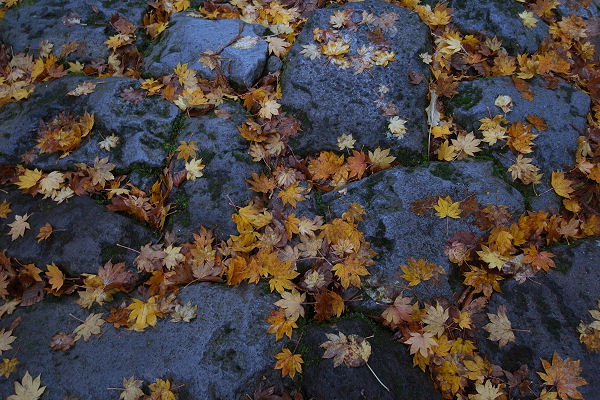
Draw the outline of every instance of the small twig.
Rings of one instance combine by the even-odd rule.
[[[373,370],[367,362],[366,365],[373,375],[382,386],[389,392],[390,392],[390,390],[380,379]]]
[[[129,247],[122,245],[118,243],[116,243],[116,246],[118,246],[129,250],[134,252],[138,254],[140,254],[140,251],[138,251]]]
[[[84,321],[79,318],[75,316],[71,313],[69,313],[69,316],[73,317],[73,318],[82,323],[85,323],[85,321]]]

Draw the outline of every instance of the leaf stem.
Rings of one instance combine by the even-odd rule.
[[[380,379],[375,373],[368,363],[366,363],[366,365],[373,375],[382,386],[389,392],[390,392],[390,390]]]

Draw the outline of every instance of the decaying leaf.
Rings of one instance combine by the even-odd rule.
[[[343,332],[338,332],[338,334],[325,334],[329,340],[319,345],[327,350],[325,352],[321,358],[333,358],[334,367],[336,367],[343,363],[349,367],[358,367],[367,363],[371,353],[371,346],[369,342],[360,336],[352,334],[347,336]]]

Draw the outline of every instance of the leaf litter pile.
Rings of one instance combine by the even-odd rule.
[[[36,146],[22,156],[23,164],[1,166],[1,185],[17,187],[24,193],[62,203],[74,196],[93,196],[106,202],[108,210],[125,212],[163,235],[161,240],[135,249],[134,271],[123,263],[106,262],[96,273],[71,276],[50,260],[47,265],[24,264],[0,252],[0,318],[12,315],[17,306],[31,306],[47,296],[75,295],[82,309],[110,302],[118,292],[130,294],[130,299],[112,306],[109,314],[91,313],[71,332],[58,331],[47,340],[54,351],[67,351],[110,328],[143,331],[164,318],[176,323],[194,320],[199,305],[181,304],[176,295],[182,287],[197,282],[222,282],[230,286],[263,282],[281,297],[265,319],[274,340],[289,339],[274,359],[274,368],[293,379],[302,372],[303,358],[297,350],[303,338],[294,331],[301,320],[328,321],[345,313],[360,294],[361,283],[377,256],[359,229],[367,210],[353,202],[339,218],[297,216],[296,207],[316,190],[327,192],[400,164],[387,148],[355,149],[352,134],[338,136],[338,151],[324,151],[304,157],[295,156],[288,143],[300,132],[300,122],[280,107],[279,71],[266,74],[250,89],[233,89],[224,77],[219,52],[199,53],[199,62],[218,74],[214,80],[201,79],[187,64],[180,64],[168,75],[143,79],[140,75],[141,55],[135,45],[138,35],[158,39],[176,11],[207,19],[232,18],[269,27],[268,52],[283,59],[313,8],[327,6],[325,1],[304,2],[255,0],[207,1],[198,9],[192,9],[188,0],[150,1],[141,27],[116,14],[110,21],[111,34],[105,43],[111,53],[105,62],[82,63],[65,61],[80,46],[75,41],[56,50],[48,40],[29,54],[0,51],[0,105],[28,100],[38,84],[76,73],[92,77],[125,76],[141,80],[141,90],[125,89],[119,97],[134,104],[150,96],[162,96],[190,117],[206,114],[226,100],[241,101],[249,116],[238,128],[253,160],[266,168],[246,181],[256,196],[246,205],[236,205],[232,218],[238,233],[219,242],[210,230],[199,228],[192,242],[176,243],[172,234],[164,231],[165,219],[177,209],[168,200],[172,189],[187,180],[203,179],[204,164],[195,141],[179,141],[149,192],[136,187],[116,171],[109,157],[95,159],[93,164],[78,163],[70,172],[26,167],[41,153],[58,153],[61,158],[70,155],[94,130],[94,114],[64,112],[40,123]],[[452,23],[453,10],[444,3],[425,5],[418,0],[400,0],[391,2],[414,11],[429,28],[435,47],[419,56],[433,71],[429,86],[429,159],[450,162],[467,158],[492,148],[507,147],[512,179],[536,188],[543,175],[529,156],[548,124],[536,114],[511,124],[506,118],[515,100],[505,95],[496,98],[497,115],[482,115],[478,132],[467,132],[454,122],[439,99],[456,95],[459,82],[482,77],[509,76],[525,99],[536,96],[527,82],[535,76],[545,79],[549,87],[555,87],[560,76],[592,97],[587,130],[577,138],[576,164],[551,173],[552,190],[563,200],[559,213],[540,211],[511,216],[506,207],[478,203],[472,196],[458,201],[444,194],[412,203],[414,214],[438,216],[442,231],[450,220],[471,216],[484,235],[454,234],[444,252],[459,267],[466,290],[451,303],[444,299],[431,303],[399,294],[375,319],[394,332],[394,338],[407,346],[416,367],[427,372],[444,398],[487,400],[511,398],[515,390],[541,400],[583,398],[577,388],[587,384],[578,361],[556,352],[537,374],[544,383],[540,393],[531,392],[527,367],[511,372],[492,364],[478,352],[474,319],[486,318],[482,312],[492,294],[500,291],[500,282],[512,279],[522,282],[556,267],[548,245],[600,235],[600,72],[589,37],[597,28],[576,15],[558,17],[558,0],[519,0],[528,10],[518,15],[527,29],[542,20],[549,24],[549,35],[536,53],[510,56],[499,39],[481,34],[463,35]],[[333,11],[328,29],[314,28],[314,43],[302,47],[301,55],[362,74],[373,68],[391,68],[397,59],[381,37],[398,16],[391,13],[378,15],[348,9]],[[340,332],[324,337],[322,358],[332,358],[334,367],[368,367],[386,390],[368,361],[372,350],[367,338]],[[177,399],[177,384],[160,378],[146,385],[133,377],[123,377],[119,399]],[[29,214],[15,215],[6,199],[0,205],[0,217],[7,222],[11,242],[18,240],[29,230],[36,230],[37,241],[47,240],[55,233],[52,225],[30,226]],[[410,258],[398,266],[407,287],[427,284],[445,270],[427,260]],[[10,379],[19,362],[13,345],[18,318],[0,332],[0,375]],[[501,347],[516,340],[507,309],[500,306],[482,329]],[[15,380],[12,400],[44,398],[43,377],[26,374]],[[600,352],[600,310],[589,310],[591,317],[575,333],[590,352]],[[351,53],[347,34],[366,24],[372,31],[373,44]],[[382,111],[389,119],[388,131],[400,140],[408,133],[400,110],[383,106]],[[299,392],[276,394],[275,388],[259,389],[247,398],[303,398]],[[67,96],[88,96],[97,88],[91,80],[74,87]],[[228,45],[251,49],[259,39],[240,35]],[[108,152],[118,145],[119,136],[107,136],[99,145]],[[0,15],[20,1],[2,0]],[[425,78],[411,72],[411,83],[418,84]],[[175,160],[184,160],[184,168],[176,171]]]

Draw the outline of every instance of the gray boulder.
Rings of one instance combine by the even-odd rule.
[[[307,397],[317,399],[346,400],[379,399],[383,400],[404,398],[417,399],[441,399],[440,393],[435,389],[429,376],[414,366],[406,345],[393,341],[390,333],[363,317],[354,316],[334,323],[310,326],[300,346],[306,351],[303,355],[305,362],[303,377],[303,389]],[[326,333],[337,334],[341,332],[348,335],[354,334],[363,337],[374,336],[368,340],[372,348],[369,364],[380,379],[390,389],[389,393],[382,387],[366,366],[351,368],[343,364],[334,369],[332,359],[323,359],[324,349],[319,346],[328,340]]]
[[[511,79],[506,77],[489,78],[460,83],[458,94],[447,102],[447,106],[454,116],[455,121],[467,130],[477,133],[480,125],[479,119],[504,113],[493,104],[499,95],[507,95],[512,98],[514,105],[513,110],[506,114],[505,118],[512,123],[521,120],[526,123],[526,115],[533,114],[543,117],[548,126],[545,131],[537,132],[539,136],[534,139],[534,152],[525,156],[533,159],[532,163],[538,166],[544,175],[538,192],[542,193],[550,188],[550,181],[553,170],[563,170],[563,165],[569,166],[575,162],[574,154],[577,147],[576,138],[585,131],[590,104],[589,96],[562,80],[557,88],[553,90],[547,89],[542,78],[535,78],[530,81],[530,87],[535,95],[533,101],[525,100],[514,86]],[[532,208],[537,209],[549,208],[558,209],[560,205],[560,199],[551,192],[539,197],[533,197]],[[508,157],[496,156],[505,167],[512,165],[510,158],[515,159],[514,155],[507,153]],[[507,171],[507,179],[511,179]]]
[[[192,233],[197,232],[201,226],[215,230],[219,238],[225,239],[230,235],[237,232],[230,216],[237,210],[230,202],[242,207],[247,205],[252,194],[245,180],[251,178],[251,172],[261,172],[260,164],[254,163],[247,153],[248,145],[246,140],[242,138],[237,129],[246,118],[244,109],[237,103],[229,104],[225,103],[220,108],[229,111],[231,119],[224,119],[211,115],[185,119],[177,141],[196,141],[199,149],[197,157],[201,157],[206,166],[203,170],[204,176],[193,181],[187,180],[178,188],[174,188],[170,200],[175,203],[177,212],[173,215],[167,227],[174,232],[178,240],[183,241],[192,240]],[[177,160],[175,167],[176,171],[184,168],[184,160]]]
[[[581,2],[577,0],[565,0],[558,5],[557,10],[565,17],[575,14],[583,18],[587,19],[596,18],[600,16],[600,2],[597,0],[591,0],[589,7],[582,6]]]
[[[507,206],[512,215],[518,215],[524,211],[524,202],[520,193],[500,179],[494,176],[491,162],[465,162],[433,163],[428,167],[421,167],[413,169],[397,167],[374,174],[367,178],[347,186],[347,194],[341,196],[333,191],[323,197],[335,215],[341,215],[349,203],[356,202],[365,208],[366,214],[359,228],[378,255],[373,266],[369,267],[370,274],[364,286],[366,293],[376,301],[393,299],[402,289],[406,289],[407,282],[401,278],[402,272],[398,265],[406,264],[410,257],[424,259],[442,267],[446,273],[437,281],[429,281],[410,288],[410,292],[422,301],[442,297],[451,298],[452,294],[462,290],[460,277],[456,276],[444,251],[448,240],[457,232],[462,230],[480,234],[477,227],[472,225],[471,217],[444,221],[431,213],[422,217],[411,211],[411,202],[429,197],[450,196],[455,202],[474,194],[478,202]],[[365,307],[379,309],[373,302],[363,302]]]
[[[151,44],[150,53],[144,60],[144,66],[147,73],[156,76],[172,73],[178,63],[187,63],[189,68],[196,70],[199,76],[213,80],[216,76],[216,69],[212,70],[205,66],[199,61],[201,52],[209,51],[218,52],[241,32],[241,36],[249,36],[259,38],[258,42],[253,47],[246,49],[237,49],[229,45],[219,54],[223,59],[221,64],[222,70],[226,77],[236,84],[243,87],[252,86],[262,73],[267,59],[267,43],[259,37],[265,34],[266,28],[259,25],[247,24],[239,20],[232,19],[210,20],[188,16],[183,13],[173,14],[170,20],[171,25],[155,43]]]
[[[34,148],[40,121],[47,122],[61,112],[68,111],[75,116],[79,116],[86,112],[94,114],[95,122],[92,131],[82,142],[80,146],[67,157],[60,159],[61,152],[42,154],[32,162],[33,166],[46,169],[70,169],[78,162],[93,163],[95,157],[109,157],[110,161],[122,169],[128,169],[134,164],[145,164],[151,167],[159,167],[163,164],[166,154],[165,145],[170,139],[172,124],[178,113],[177,107],[158,96],[148,97],[136,103],[125,101],[120,95],[123,90],[130,87],[139,88],[138,80],[127,78],[110,77],[98,79],[75,76],[68,76],[48,83],[38,85],[31,98],[24,102],[6,104],[0,111],[0,120],[4,121],[0,128],[0,164],[13,164],[21,162],[20,155]],[[75,97],[65,94],[74,89],[81,83],[87,81],[98,83],[92,94]],[[118,146],[109,152],[100,148],[99,143],[112,133],[120,138]]]
[[[34,262],[39,268],[44,268],[46,264],[55,263],[66,273],[73,276],[83,273],[96,273],[99,266],[110,260],[116,262],[127,261],[130,265],[137,254],[116,245],[117,243],[136,249],[154,239],[151,231],[137,223],[131,218],[109,211],[90,197],[84,196],[75,196],[58,205],[49,199],[33,198],[18,191],[10,191],[2,199],[10,202],[12,211],[8,216],[8,221],[0,229],[0,249],[7,249],[7,255],[15,258],[24,263]],[[24,236],[12,241],[7,224],[14,221],[15,215],[23,215],[27,212],[30,216],[27,221],[31,227],[25,231]],[[40,228],[48,222],[55,230],[48,239],[38,242],[36,238]]]
[[[502,285],[502,293],[495,293],[487,308],[487,313],[495,313],[500,305],[506,305],[506,313],[514,330],[516,341],[499,348],[496,342],[488,341],[486,332],[482,330],[478,347],[492,362],[511,372],[526,364],[531,372],[529,378],[533,380],[533,391],[539,390],[541,380],[534,371],[544,371],[540,359],[544,359],[551,362],[555,350],[562,359],[580,360],[582,371],[581,376],[587,380],[589,384],[578,388],[585,399],[599,399],[600,376],[598,372],[599,354],[588,352],[584,344],[580,343],[577,328],[581,320],[589,324],[592,320],[587,310],[597,309],[600,287],[600,271],[597,266],[600,255],[600,241],[595,239],[582,242],[573,246],[554,247],[550,249],[556,256],[557,270],[551,269],[549,273],[539,272],[533,279],[521,284],[513,280],[507,282]]]
[[[263,321],[276,296],[262,294],[257,285],[231,288],[215,284],[202,283],[183,289],[179,297],[183,303],[189,301],[198,306],[197,317],[189,323],[181,322],[176,323],[160,319],[155,327],[138,332],[115,329],[108,323],[102,326],[103,335],[93,335],[87,343],[81,340],[67,352],[54,351],[49,346],[50,338],[59,331],[71,332],[79,323],[71,314],[80,319],[85,319],[91,311],[82,309],[73,302],[73,297],[49,298],[30,307],[18,309],[15,314],[0,320],[0,328],[7,328],[15,317],[21,316],[23,320],[13,333],[17,338],[13,345],[14,350],[3,352],[3,356],[18,357],[20,364],[11,379],[20,379],[28,370],[34,378],[40,373],[42,385],[47,386],[43,398],[47,400],[61,400],[67,397],[91,400],[118,399],[120,392],[106,389],[122,387],[123,378],[134,377],[145,381],[144,389],[157,378],[170,379],[180,398],[199,399],[234,399],[253,391],[263,375],[269,377],[270,382],[277,383],[281,372],[273,370],[275,361],[274,356],[282,347],[266,331],[268,325]],[[5,398],[14,392],[13,385],[4,381],[0,387],[0,397]],[[110,305],[90,310],[107,318]]]
[[[317,9],[307,22],[288,54],[288,60],[285,64],[281,81],[282,95],[281,103],[301,120],[303,130],[295,139],[294,150],[302,154],[328,149],[337,149],[336,140],[342,134],[352,134],[356,140],[355,148],[380,146],[395,149],[402,148],[421,153],[426,136],[426,121],[425,111],[429,68],[419,59],[419,54],[430,50],[429,29],[420,21],[417,15],[404,8],[378,0],[368,0],[363,2],[351,3],[335,9]],[[323,55],[313,61],[300,53],[303,45],[318,44],[313,39],[313,28],[332,29],[329,20],[334,11],[353,9],[358,16],[363,11],[370,12],[377,17],[384,13],[394,13],[398,17],[392,27],[383,31],[384,38],[388,41],[397,61],[390,62],[386,67],[376,66],[359,74],[352,68],[343,69],[327,61]],[[406,120],[407,134],[401,139],[388,132],[388,119],[376,103],[380,98],[378,92],[380,84],[390,88],[383,101],[392,103],[398,108],[399,118]],[[356,56],[360,46],[374,46],[368,35],[374,31],[374,25],[360,24],[355,32],[345,29],[340,33],[351,42],[348,55]],[[425,75],[423,81],[417,85],[410,84],[409,71]]]
[[[482,32],[489,37],[496,37],[502,40],[504,46],[510,54],[525,53],[532,53],[536,51],[544,38],[548,33],[548,25],[538,18],[538,22],[535,28],[526,28],[518,14],[526,10],[523,5],[513,1],[493,0],[487,0],[474,2],[466,0],[450,0],[450,6],[454,11],[452,23],[465,33],[473,33]]]
[[[47,40],[54,44],[54,54],[58,53],[63,45],[75,41],[80,44],[79,50],[71,55],[69,59],[78,59],[82,61],[88,61],[95,58],[105,59],[111,52],[103,42],[108,39],[106,28],[113,14],[118,13],[137,25],[141,25],[143,14],[146,8],[146,3],[138,0],[125,0],[121,1],[109,0],[102,1],[98,0],[41,0],[33,2],[25,1],[9,9],[0,24],[0,40],[12,47],[15,53],[27,51],[38,51],[42,40]],[[79,23],[70,25],[78,19]],[[67,18],[72,19],[71,23],[67,22]]]

